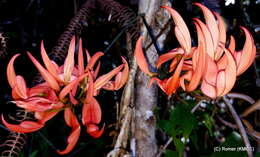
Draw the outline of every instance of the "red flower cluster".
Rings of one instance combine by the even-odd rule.
[[[246,40],[243,49],[239,51],[235,51],[235,39],[231,36],[229,44],[227,48],[225,47],[226,43],[226,34],[225,23],[218,13],[212,12],[207,8],[201,4],[197,3],[193,3],[202,10],[205,19],[205,23],[194,17],[194,22],[197,32],[198,40],[198,44],[195,48],[191,46],[191,37],[188,28],[179,13],[173,9],[167,6],[162,7],[171,13],[175,26],[174,30],[177,40],[179,41],[180,47],[174,49],[167,53],[160,56],[157,62],[156,68],[160,68],[162,64],[170,61],[169,73],[172,73],[170,77],[160,80],[155,73],[150,72],[142,50],[142,37],[139,38],[136,45],[135,55],[138,65],[142,71],[152,77],[151,82],[157,81],[157,83],[162,90],[168,95],[172,94],[181,86],[186,91],[194,91],[201,82],[201,89],[204,94],[212,98],[225,95],[233,88],[237,76],[244,72],[252,63],[256,54],[256,49],[253,38],[247,29],[241,26],[241,28],[245,34]]]
[[[128,78],[129,69],[128,64],[124,58],[122,58],[123,64],[119,66],[110,72],[99,77],[97,77],[99,72],[100,66],[99,58],[104,55],[102,52],[98,52],[91,57],[86,50],[86,54],[88,63],[85,67],[84,62],[82,46],[82,41],[79,42],[78,65],[75,65],[74,61],[75,41],[75,37],[72,38],[64,65],[58,66],[54,61],[50,60],[44,48],[43,43],[41,45],[41,54],[45,67],[45,69],[29,52],[28,55],[46,82],[44,82],[31,88],[27,87],[24,79],[21,75],[16,75],[14,68],[14,61],[20,54],[13,56],[8,65],[7,70],[7,75],[8,81],[12,89],[12,96],[16,105],[34,114],[36,121],[24,121],[17,125],[8,123],[2,114],[2,120],[6,127],[15,132],[27,133],[36,131],[44,127],[45,123],[58,113],[64,110],[64,118],[67,125],[72,128],[72,130],[67,140],[68,146],[62,151],[58,150],[58,154],[65,154],[70,152],[76,144],[79,137],[81,128],[77,118],[73,111],[75,107],[83,105],[82,114],[82,123],[86,128],[86,132],[96,139],[101,136],[104,130],[104,125],[100,131],[98,125],[101,120],[101,109],[99,104],[95,97],[99,92],[100,89],[113,90],[118,90],[125,84]],[[114,76],[116,80],[111,80]]]

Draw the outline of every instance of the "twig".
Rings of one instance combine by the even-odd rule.
[[[248,134],[252,137],[256,139],[256,141],[259,141],[260,139],[260,133],[254,130],[250,123],[244,119],[242,119],[243,122],[246,127],[247,134]],[[218,116],[217,117],[220,121],[220,122],[226,126],[231,128],[234,129],[238,129],[237,125],[234,124],[225,120]]]
[[[131,117],[132,113],[131,109],[129,109],[124,118],[125,118],[124,120],[119,134],[115,145],[113,150],[108,153],[107,157],[116,157],[120,154],[121,150],[121,148],[125,148],[128,137],[129,136],[128,133],[130,126]]]
[[[254,104],[255,102],[255,100],[251,98],[251,97],[244,94],[238,93],[230,93],[226,95],[231,98],[238,98],[246,101],[250,103],[250,104]]]
[[[234,129],[238,129],[237,125],[234,124],[223,119],[219,116],[216,117],[220,120],[221,123],[229,127]]]
[[[146,28],[148,33],[151,38],[153,44],[158,54],[162,54],[160,49],[157,43],[157,41],[154,34],[152,30],[148,24],[145,18],[144,14],[142,15],[141,15],[143,22]]]
[[[163,147],[159,152],[156,157],[160,157],[162,154],[173,140],[172,136],[166,143]]]
[[[232,105],[232,104],[229,103],[229,101],[225,95],[223,98],[223,99],[225,103],[229,109],[238,127],[240,133],[244,142],[246,147],[248,148],[252,148],[251,147],[248,137],[246,133],[246,131],[238,115]],[[247,149],[247,153],[248,157],[253,157],[252,151],[249,150],[251,149]]]
[[[258,101],[246,109],[241,115],[241,117],[245,117],[249,115],[251,113],[255,111],[260,110],[260,100],[258,100]]]
[[[122,35],[124,33],[128,30],[127,29],[135,24],[134,22],[136,22],[138,18],[136,17],[133,18],[128,21],[130,21],[129,25],[125,26],[118,34],[112,41],[108,47],[104,50],[104,53],[106,53],[114,44]]]
[[[192,108],[191,113],[193,113],[198,109],[200,105],[204,100],[201,100]]]

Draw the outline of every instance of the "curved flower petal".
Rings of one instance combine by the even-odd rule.
[[[160,56],[159,57],[157,61],[156,67],[158,68],[164,63],[170,60],[178,55],[184,54],[184,53],[183,49],[179,48],[178,48],[176,49],[175,49],[171,51]]]
[[[120,77],[118,77],[116,76],[115,90],[118,90],[119,89],[127,82],[129,73],[129,67],[127,62],[124,57],[121,57],[124,64],[124,68],[122,72]]]
[[[23,99],[27,99],[28,97],[27,91],[28,93],[28,91],[25,80],[24,79],[22,76],[18,75],[17,77],[16,75],[16,83],[14,88],[13,89],[14,91],[19,97]]]
[[[230,40],[228,48],[230,52],[231,52],[234,57],[235,55],[235,48],[236,46],[235,39],[231,34],[230,39]]]
[[[101,76],[95,81],[94,86],[94,90],[97,90],[101,88],[112,78],[118,73],[119,73],[124,66],[124,64],[121,65],[114,69],[110,72]]]
[[[84,103],[88,103],[92,100],[94,93],[94,84],[92,75],[89,75],[88,78],[88,87],[86,97],[84,101]]]
[[[227,58],[227,66],[225,70],[225,89],[221,95],[219,96],[222,96],[226,94],[232,89],[235,84],[237,71],[236,67],[236,63],[233,56],[232,55],[230,51],[225,48],[224,49],[225,54],[224,54]]]
[[[68,144],[66,148],[63,150],[62,151],[58,150],[57,152],[62,155],[65,154],[69,153],[75,146],[79,138],[80,134],[81,127],[80,126],[76,117],[71,110],[71,109],[66,108],[64,112],[64,116],[66,124],[72,128],[72,130],[67,140],[67,144]]]
[[[202,11],[205,19],[206,21],[206,25],[209,30],[213,43],[214,50],[216,50],[217,46],[218,46],[219,36],[219,31],[218,27],[217,22],[213,14],[208,8],[203,5],[199,3],[192,3],[195,5],[201,8]]]
[[[203,79],[201,86],[201,90],[203,93],[211,98],[215,99],[217,96],[216,87],[206,82],[208,81],[204,80]]]
[[[47,101],[45,104],[44,102],[40,103],[39,101],[39,103],[28,101],[30,102],[22,101],[15,101],[16,105],[21,108],[23,108],[30,111],[34,111],[41,112],[49,110],[53,108],[52,104],[47,100]],[[44,99],[43,97],[42,99]]]
[[[108,90],[118,90],[125,84],[128,79],[129,72],[129,68],[128,64],[124,58],[122,57],[123,62],[124,64],[124,68],[122,72],[118,72],[115,77],[115,80],[113,81],[109,81],[101,88]]]
[[[35,118],[39,120],[39,123],[44,124],[49,120],[52,119],[56,114],[57,116],[57,113],[61,110],[55,111],[49,110],[51,111],[41,112],[34,112],[34,114]],[[56,105],[59,106],[63,106],[63,104],[58,104],[60,105]]]
[[[187,90],[186,86],[188,85],[185,84],[185,80],[186,80],[190,81],[192,77],[192,73],[193,75],[192,71],[187,71],[185,74],[180,77],[180,85],[185,92]],[[188,87],[190,84],[189,82]]]
[[[75,99],[71,91],[69,94],[70,102],[74,105],[78,104],[79,103],[77,99]]]
[[[95,64],[100,57],[104,55],[104,53],[102,52],[98,52],[94,54],[89,61],[87,66],[85,70],[92,70]]]
[[[63,100],[66,95],[81,81],[88,75],[90,74],[86,73],[85,74],[81,76],[74,80],[63,88],[59,94],[59,99],[62,100]]]
[[[185,49],[186,53],[190,53],[191,47],[191,39],[189,31],[187,27],[187,26],[182,18],[179,13],[170,7],[166,6],[161,6],[161,8],[163,8],[170,12],[171,15],[173,19],[176,26],[175,27],[175,33],[178,40],[181,46]]]
[[[241,28],[244,32],[246,37],[246,39],[243,49],[241,53],[242,53],[242,55],[240,59],[241,60],[237,60],[237,75],[239,75],[243,73],[243,72],[247,70],[247,69],[252,63],[255,57],[256,53],[256,48],[255,50],[254,46],[255,48],[254,41],[251,35],[247,29],[241,26]]]
[[[30,133],[36,131],[40,129],[44,126],[43,124],[31,121],[24,121],[17,125],[18,124],[11,124],[9,123],[5,120],[3,114],[1,117],[3,123],[6,127],[12,131],[22,133]]]
[[[118,90],[125,84],[128,79],[129,71],[129,67],[127,62],[123,56],[122,59],[122,60],[124,64],[124,68],[122,72],[118,72],[115,77],[115,80],[113,81],[109,81],[101,88],[108,90]]]
[[[93,124],[89,124],[88,126],[87,124],[87,133],[93,137],[94,138],[98,138],[103,134],[105,125],[104,124],[102,128],[100,131],[97,125]]]
[[[214,14],[217,18],[218,25],[219,35],[218,43],[223,44],[225,45],[226,39],[226,30],[225,23],[221,16],[216,12],[213,12]],[[215,54],[215,60],[217,60],[221,57],[223,53],[223,50],[218,44],[217,47]]]
[[[7,77],[9,84],[11,87],[12,89],[15,85],[16,81],[16,74],[14,68],[14,63],[15,59],[21,54],[17,54],[13,56],[9,62],[7,68]]]
[[[199,34],[203,34],[206,44],[205,43],[206,47],[206,51],[209,56],[214,60],[214,45],[213,41],[214,42],[212,37],[210,31],[206,25],[198,19],[196,18],[194,18],[195,23],[194,24],[199,26],[202,29],[197,29],[197,30]]]
[[[27,53],[30,58],[40,73],[45,80],[50,86],[50,87],[56,91],[59,91],[60,89],[59,85],[55,78],[45,69],[44,69],[38,61],[28,52],[29,53]]]
[[[75,47],[75,43],[76,41],[75,36],[73,36],[69,46],[68,54],[65,60],[64,65],[64,82],[66,82],[67,83],[71,81],[71,78],[72,72],[74,68],[74,57]]]
[[[97,66],[93,74],[93,79],[96,79],[98,75],[101,65],[101,64],[102,63],[98,62]]]
[[[78,73],[79,76],[84,74],[84,69],[85,71],[84,66],[84,60],[83,56],[82,43],[82,39],[80,39],[79,42],[79,46],[78,50],[79,48],[78,53],[78,67],[79,75]]]
[[[106,90],[115,90],[115,81],[108,81],[102,88]],[[118,78],[121,79],[118,77],[121,77],[121,73],[120,71],[117,75]]]
[[[46,82],[39,84],[31,88],[30,88],[28,93],[29,97],[39,96],[44,94],[50,90],[51,89]]]
[[[166,92],[167,95],[170,95],[176,91],[180,84],[179,83],[180,75],[184,60],[183,56],[177,67],[172,77],[171,76],[167,82],[167,86],[166,84],[167,87]]]
[[[153,83],[155,81],[157,81],[158,86],[159,86],[164,93],[166,93],[167,87],[167,83],[168,79],[162,80],[159,79],[155,77],[154,77],[152,78],[151,79],[149,84],[149,88]]]
[[[203,79],[205,79],[207,83],[208,83],[214,86],[216,85],[217,76],[218,72],[218,68],[216,63],[213,61],[211,57],[209,57],[206,53],[206,59],[205,66],[204,75]]]
[[[226,75],[224,70],[222,70],[218,73],[217,78],[216,86],[217,96],[219,96],[223,94],[226,87]]]
[[[137,39],[135,50],[134,55],[136,59],[137,64],[141,70],[141,71],[150,76],[152,76],[155,74],[151,72],[150,73],[149,67],[143,52],[142,47],[142,41],[143,37],[139,37],[138,41]]]
[[[85,125],[92,124],[96,124],[100,123],[101,119],[102,112],[99,104],[95,98],[93,96],[92,98],[89,102],[84,104],[82,112],[82,123]]]
[[[91,58],[91,57],[87,49],[85,49],[85,50],[86,55],[87,59],[88,64],[89,62]]]
[[[198,54],[198,60],[193,60],[193,62],[197,62],[195,68],[194,72],[193,73],[190,81],[187,87],[187,91],[192,91],[196,89],[199,84],[204,72],[205,62],[205,45],[204,45],[201,43],[200,43],[197,51],[195,52],[194,53],[195,56],[197,52]]]
[[[45,66],[50,74],[56,79],[60,81],[61,81],[58,75],[58,71],[57,73],[58,69],[57,68],[53,63],[48,56],[44,47],[43,40],[41,43],[41,55]]]

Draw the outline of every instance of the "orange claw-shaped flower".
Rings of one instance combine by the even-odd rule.
[[[117,90],[121,88],[126,82],[128,79],[129,71],[129,67],[127,61],[126,62],[125,58],[122,57],[123,62],[124,64],[124,68],[122,72],[118,72],[115,77],[115,80],[113,81],[109,81],[101,88],[108,90]]]
[[[30,111],[43,111],[50,110],[54,108],[57,108],[63,105],[58,102],[58,99],[55,93],[47,84],[47,83],[40,84],[30,89],[28,89],[25,81],[23,77],[19,75],[16,75],[15,71],[14,70],[14,62],[18,55],[18,54],[14,56],[13,56],[8,65],[7,72],[7,77],[9,81],[9,83],[12,88],[12,93],[13,99],[16,101],[12,101],[19,107],[26,109]],[[42,95],[47,95],[44,97],[40,96]]]
[[[239,75],[246,71],[253,62],[255,58],[256,54],[256,47],[254,43],[254,40],[252,36],[246,28],[241,26],[240,28],[242,29],[244,33],[246,38],[245,41],[244,46],[242,50],[238,51],[235,50],[235,40],[231,35],[230,46],[229,44],[229,49],[233,55],[235,59],[237,67],[237,75]]]
[[[123,83],[125,83],[127,79],[128,75],[128,66],[127,64],[123,64],[119,66],[110,72],[99,77],[95,80],[94,87],[95,90],[98,90],[102,88],[106,89],[107,86],[110,86],[106,84],[113,84],[113,83],[109,81],[115,76],[117,77],[116,79],[117,82],[114,83],[115,86],[111,88],[115,88],[113,89],[109,89],[112,90],[117,90],[115,89],[117,86],[121,86],[123,85],[119,82],[123,80],[122,84]],[[123,72],[124,74],[124,76],[120,76],[116,75],[121,73],[120,72],[123,67],[125,68]]]
[[[83,125],[85,125],[87,129],[86,128],[87,133],[91,135],[92,137],[97,138],[101,136],[104,130],[104,126],[100,131],[97,125],[98,124],[100,123],[101,119],[101,115],[102,115],[100,106],[99,104],[93,96],[92,98],[88,98],[88,99],[84,105],[83,107],[82,114],[82,119]]]
[[[237,76],[244,72],[252,63],[256,54],[256,49],[253,38],[247,29],[241,26],[246,38],[244,46],[242,50],[238,51],[235,50],[235,40],[231,35],[230,43],[227,49],[225,46],[226,42],[226,30],[224,21],[218,13],[212,12],[206,7],[198,2],[193,4],[197,6],[202,10],[205,19],[205,23],[194,17],[194,23],[196,27],[198,39],[198,46],[194,47],[191,47],[191,39],[189,31],[184,21],[177,11],[167,6],[162,6],[162,8],[166,9],[171,15],[175,24],[175,35],[181,47],[175,48],[167,53],[160,56],[157,61],[156,68],[158,69],[165,63],[170,61],[169,68],[166,78],[161,80],[156,77],[158,74],[150,72],[148,65],[142,50],[142,37],[139,38],[136,44],[135,55],[138,65],[141,70],[152,78],[150,84],[155,81],[156,81],[160,88],[168,95],[172,94],[181,86],[186,91],[193,91],[201,84],[201,89],[204,94],[212,98],[215,98],[227,94],[234,86]]]
[[[255,47],[253,39],[249,32],[243,27],[241,27],[245,33],[246,37],[246,41],[243,50],[235,53],[235,43],[234,38],[231,38],[229,49],[225,48],[226,34],[224,23],[221,17],[217,13],[213,13],[203,5],[196,3],[194,4],[198,6],[202,9],[204,16],[206,20],[206,25],[198,19],[195,19],[195,23],[197,30],[199,38],[203,38],[202,43],[206,48],[206,59],[205,70],[203,79],[201,87],[202,92],[209,97],[214,98],[225,95],[232,89],[234,85],[236,80],[236,76],[244,72],[252,63],[255,57]],[[243,59],[241,56],[243,53]]]
[[[67,125],[72,129],[67,141],[67,147],[63,150],[58,150],[58,154],[67,154],[74,148],[80,135],[81,128],[76,116],[73,112],[74,107],[83,106],[82,113],[82,122],[86,128],[86,132],[94,138],[98,138],[104,133],[104,125],[100,130],[98,126],[101,120],[101,108],[95,97],[101,89],[114,90],[120,89],[127,82],[129,71],[129,66],[125,59],[122,56],[123,64],[108,73],[98,77],[100,66],[99,58],[104,55],[102,52],[98,52],[91,57],[86,50],[86,53],[88,64],[84,66],[84,59],[83,57],[82,42],[80,38],[79,42],[78,65],[75,65],[74,61],[75,41],[75,37],[73,37],[70,43],[68,54],[63,65],[59,66],[49,58],[45,50],[42,41],[41,46],[41,54],[45,67],[43,67],[28,51],[28,56],[46,81],[31,88],[27,88],[26,82],[22,76],[16,74],[14,68],[14,61],[20,55],[18,54],[12,57],[7,67],[7,78],[12,90],[12,96],[16,105],[17,106],[33,113],[36,121],[29,120],[23,121],[19,124],[11,124],[6,121],[2,115],[1,119],[6,127],[13,131],[24,133],[34,132],[42,128],[48,120],[52,119],[55,115],[64,109],[64,118]],[[115,78],[114,81],[110,79]]]
[[[80,125],[76,117],[72,111],[70,110],[72,109],[66,108],[64,112],[64,118],[67,125],[72,128],[72,130],[67,140],[67,144],[68,144],[66,148],[62,151],[58,150],[57,152],[62,155],[65,154],[69,153],[75,146],[79,138],[81,129]]]
[[[169,78],[162,81],[158,78],[154,76],[156,76],[156,73],[151,73],[148,67],[148,64],[145,57],[143,53],[142,46],[142,37],[140,37],[137,42],[136,44],[135,53],[136,60],[138,65],[141,70],[152,78],[150,81],[150,84],[155,81],[156,81],[159,86],[167,95],[171,95],[179,86],[179,76],[181,67],[183,63],[183,59],[180,60],[182,60],[178,67],[178,71],[175,72],[172,77]],[[157,68],[162,64],[177,55],[181,53],[177,52],[176,53],[176,54],[169,52],[171,53],[165,54],[159,57],[157,65]]]
[[[86,127],[86,132],[92,136],[93,138],[97,138],[101,136],[104,130],[104,125],[103,127],[100,131],[99,129],[100,128],[96,125],[100,123],[101,119],[102,112],[99,104],[93,96],[94,96],[94,86],[93,77],[90,75],[88,83],[89,83],[88,90],[88,92],[84,101],[84,103],[82,113],[82,122]]]
[[[163,8],[167,10],[171,15],[173,19],[175,24],[175,28],[174,29],[176,37],[179,42],[181,46],[185,51],[186,53],[190,53],[191,51],[191,37],[187,26],[182,18],[178,12],[168,6],[161,6],[161,8]]]
[[[142,36],[137,40],[136,45],[134,55],[136,59],[137,64],[142,71],[146,74],[150,76],[154,76],[156,74],[151,72],[150,73],[149,67],[143,52],[142,47],[142,42],[143,38]]]
[[[162,8],[166,9],[171,15],[174,21],[175,25],[175,34],[181,46],[180,48],[176,48],[163,55],[159,56],[156,66],[158,70],[165,62],[171,61],[170,67],[169,69],[169,73],[172,73],[170,77],[162,80],[153,76],[158,75],[149,71],[148,65],[144,56],[142,49],[142,37],[139,38],[136,45],[135,55],[139,68],[145,73],[152,77],[151,82],[156,81],[160,88],[168,95],[174,94],[180,86],[180,82],[182,79],[182,86],[185,90],[190,91],[194,90],[198,86],[200,77],[202,76],[202,73],[197,71],[200,71],[201,67],[202,66],[192,67],[191,62],[192,55],[201,56],[193,53],[198,53],[196,49],[191,47],[191,39],[189,31],[184,21],[177,11],[167,6],[162,6]],[[187,78],[188,74],[186,75],[185,79],[193,82],[188,85],[184,85],[184,79],[181,73],[188,70],[189,78]],[[198,56],[196,62],[203,60]],[[196,73],[194,72],[192,71],[196,71]]]
[[[56,82],[61,83],[61,85],[58,84],[58,87],[55,86],[54,90],[60,90],[60,86],[69,84],[70,82],[79,76],[80,75],[76,72],[77,70],[74,65],[74,61],[75,41],[75,37],[73,37],[70,43],[70,44],[67,57],[65,59],[64,65],[63,65],[59,67],[54,61],[50,60],[44,48],[43,43],[42,41],[41,46],[41,54],[44,64],[47,69],[47,70],[43,67],[40,64],[29,52],[28,54],[29,56],[45,80],[49,83],[54,83],[54,81],[56,86]]]

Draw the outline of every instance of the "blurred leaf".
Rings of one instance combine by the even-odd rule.
[[[160,120],[158,123],[159,127],[165,130],[167,134],[171,134],[172,130],[174,126],[173,122],[172,124],[171,121],[167,120]]]
[[[29,157],[36,157],[36,156],[38,152],[38,150],[37,150],[33,152],[32,152]]]
[[[165,157],[178,157],[178,152],[170,150],[166,150],[165,155]]]
[[[209,130],[210,136],[213,136],[213,130],[212,132],[213,126],[213,120],[211,116],[208,116],[210,115],[206,113],[202,116],[204,116],[204,122],[206,123],[204,123],[208,130]]]
[[[178,138],[174,138],[174,143],[179,154],[179,157],[183,156],[183,154],[185,146],[183,142]]]
[[[198,142],[198,138],[197,134],[192,134],[192,135],[191,137],[190,135],[191,141],[194,145],[197,150],[199,150]]]
[[[25,157],[24,152],[21,152],[19,156],[20,157]]]
[[[175,108],[175,109],[171,111],[170,116],[170,120],[173,124],[174,129],[172,130],[178,130],[176,131],[177,133],[177,135],[182,134],[187,139],[195,126],[197,125],[197,121],[194,115],[190,112],[189,107],[188,107],[185,105],[180,105]]]

